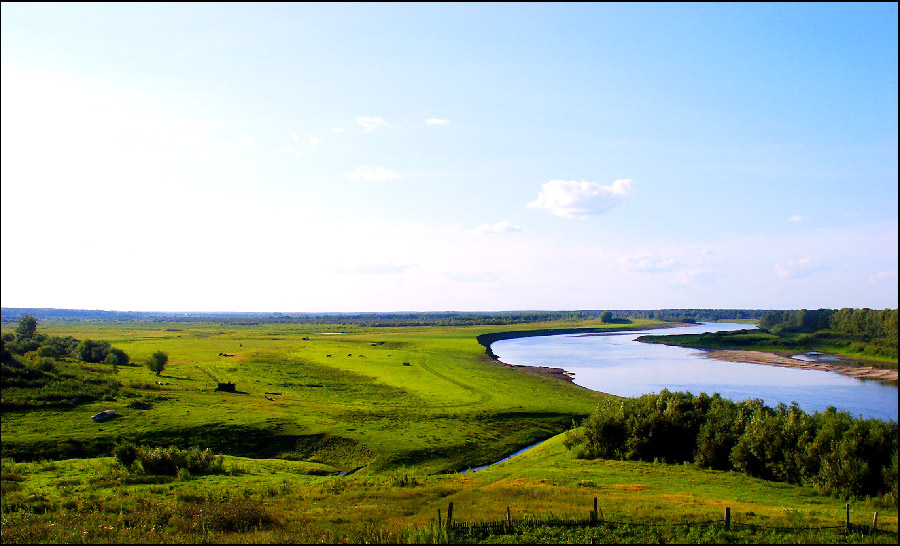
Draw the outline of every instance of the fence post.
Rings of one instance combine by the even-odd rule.
[[[442,521],[441,514],[441,510],[442,509],[438,508],[438,518],[437,516],[438,527],[439,529],[442,528]]]
[[[848,532],[850,529],[850,505],[846,503],[846,513],[845,528]]]
[[[878,512],[875,512],[874,514],[872,527],[873,529],[873,531],[877,531],[877,524]]]
[[[507,526],[511,531],[512,527],[511,518],[511,514],[509,506],[507,508]]]
[[[453,502],[449,502],[449,504],[447,514],[447,528],[449,529],[452,523],[453,509]]]
[[[730,507],[726,507],[725,510],[724,525],[725,523],[725,530],[728,531],[730,530],[731,516]]]

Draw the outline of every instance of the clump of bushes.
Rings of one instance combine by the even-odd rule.
[[[898,427],[897,422],[855,418],[830,406],[824,413],[806,414],[795,404],[768,408],[759,399],[735,403],[716,395],[710,396],[663,390],[660,394],[604,403],[578,428],[569,432],[564,443],[578,458],[603,458],[677,463],[692,462],[703,468],[740,471],[754,477],[797,484],[812,485],[830,494],[845,497],[881,497],[887,502],[896,503],[898,489]]]
[[[188,478],[193,475],[224,473],[224,457],[213,453],[208,449],[201,450],[196,447],[183,450],[173,446],[167,447],[138,446],[127,442],[114,447],[113,454],[119,463],[130,470],[136,472],[143,472],[147,474],[175,476],[182,478]]]

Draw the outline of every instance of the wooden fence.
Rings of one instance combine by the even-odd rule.
[[[448,531],[475,532],[488,532],[492,534],[512,534],[518,529],[542,526],[575,527],[587,527],[601,525],[613,526],[622,525],[644,527],[668,527],[722,524],[727,532],[736,526],[763,529],[790,531],[809,530],[842,529],[848,532],[852,531],[868,533],[878,532],[878,512],[874,513],[872,525],[850,523],[850,505],[846,504],[846,518],[841,524],[830,526],[808,527],[787,527],[769,526],[737,522],[733,521],[730,507],[726,507],[722,519],[672,523],[647,523],[619,521],[604,518],[602,510],[598,506],[598,500],[595,496],[592,509],[585,518],[538,517],[512,518],[511,511],[507,506],[505,520],[481,521],[454,521],[453,516],[454,503],[450,501],[444,520],[440,509],[438,509],[438,526]]]

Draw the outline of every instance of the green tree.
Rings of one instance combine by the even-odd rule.
[[[155,372],[157,376],[160,376],[166,365],[168,361],[168,356],[166,352],[158,351],[152,354],[148,362],[148,366],[151,371]]]
[[[104,363],[114,366],[124,366],[128,364],[130,360],[129,356],[123,351],[119,349],[115,348],[110,348],[108,353],[105,359],[104,358]]]
[[[33,317],[26,314],[19,319],[17,328],[16,329],[16,334],[19,339],[31,339],[35,334],[37,327],[37,320]]]
[[[78,344],[74,350],[74,356],[79,359],[85,362],[94,363],[104,362],[110,350],[110,346],[108,342],[85,339]]]
[[[600,321],[603,323],[607,323],[611,322],[612,318],[612,312],[608,310],[605,311],[600,314]]]

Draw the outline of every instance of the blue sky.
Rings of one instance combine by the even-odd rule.
[[[563,4],[226,4],[55,5],[3,3],[2,8],[2,306],[177,311],[380,311],[557,309],[898,307],[897,4]]]

